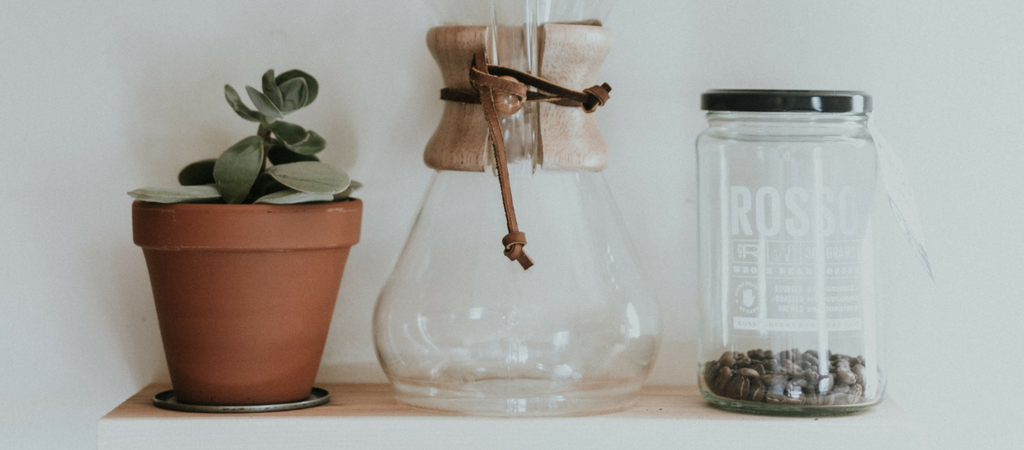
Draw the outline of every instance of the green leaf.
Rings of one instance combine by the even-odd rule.
[[[298,125],[282,121],[276,121],[269,127],[286,147],[294,152],[305,155],[311,155],[321,152],[326,146],[326,142],[320,135],[313,131],[305,129]]]
[[[290,70],[277,76],[276,81],[279,87],[288,81],[293,79],[300,78],[304,79],[307,85],[308,94],[307,99],[302,106],[306,106],[312,103],[316,98],[318,94],[318,82],[314,77],[300,70]]]
[[[286,147],[293,152],[304,155],[314,155],[323,151],[327,146],[327,141],[313,130],[309,130],[309,135],[303,140],[294,144],[289,144],[289,142],[284,142],[285,146]]]
[[[246,86],[247,93],[258,110],[265,115],[274,118],[281,118],[284,116],[280,111],[266,95],[258,91],[250,86]]]
[[[260,197],[254,203],[275,204],[291,204],[313,202],[329,202],[334,200],[334,196],[330,194],[313,193],[303,192],[292,189],[287,189]]]
[[[273,69],[269,69],[262,77],[262,82],[263,92],[279,110],[283,109],[283,100],[282,93],[276,82]]]
[[[291,112],[302,108],[306,103],[308,99],[308,88],[305,79],[301,78],[295,78],[285,82],[280,85],[280,91],[283,97],[282,112]]]
[[[334,201],[338,201],[348,199],[353,192],[361,188],[363,185],[357,181],[352,180],[349,187],[345,190],[340,193],[334,195]]]
[[[132,197],[139,200],[151,202],[168,204],[173,203],[199,203],[214,202],[221,199],[221,195],[215,185],[209,184],[210,185],[164,187],[148,187],[134,190],[128,193]]]
[[[232,204],[242,203],[247,197],[262,167],[263,159],[263,140],[257,136],[250,136],[243,139],[226,150],[216,161],[213,173],[217,186],[226,202]]]
[[[242,101],[239,95],[235,89],[229,85],[225,85],[225,98],[234,111],[241,117],[246,120],[254,122],[259,122],[263,119],[263,115],[256,111],[249,109]]]
[[[324,138],[312,130],[309,130],[307,139],[301,142],[294,144],[285,143],[286,147],[295,152],[307,155],[312,155],[324,150],[327,144]]]
[[[276,137],[282,141],[286,146],[290,144],[296,144],[308,139],[309,134],[307,130],[298,125],[281,120],[273,122],[269,127]]]
[[[178,181],[183,186],[188,186],[214,184],[215,180],[213,174],[214,166],[217,159],[205,159],[189,164],[178,173]]]
[[[290,150],[282,144],[283,145],[275,145],[270,148],[268,152],[268,157],[271,163],[278,165],[304,161],[319,161],[318,157],[314,155],[305,155],[294,152]]]
[[[276,165],[267,169],[266,173],[270,174],[276,180],[288,187],[299,191],[311,193],[334,194],[342,192],[350,186],[350,178],[346,173],[322,162],[297,162],[288,164]]]

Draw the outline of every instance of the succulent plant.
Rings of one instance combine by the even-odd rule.
[[[276,76],[271,68],[262,77],[262,92],[248,85],[245,89],[256,110],[250,109],[232,86],[224,85],[225,98],[237,115],[246,120],[259,123],[256,135],[246,137],[227,149],[217,159],[206,159],[189,164],[178,173],[178,181],[182,186],[138,189],[128,193],[135,199],[160,203],[253,203],[286,204],[345,200],[351,192],[361,186],[358,182],[352,181],[346,173],[320,161],[316,155],[326,147],[326,140],[315,132],[283,120],[284,116],[311,104],[317,97],[319,85],[315,78],[301,70],[291,70]]]

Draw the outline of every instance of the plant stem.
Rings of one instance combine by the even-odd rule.
[[[271,146],[271,130],[261,123],[257,131],[257,135],[263,140],[263,159],[260,171],[262,174],[266,169],[269,156],[269,150]]]

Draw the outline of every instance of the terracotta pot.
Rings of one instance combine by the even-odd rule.
[[[317,373],[349,249],[359,240],[363,202],[354,199],[342,202],[293,205],[238,205],[133,203],[134,242],[143,249],[150,276],[170,376],[179,402],[208,405],[246,405],[290,402],[308,398]]]

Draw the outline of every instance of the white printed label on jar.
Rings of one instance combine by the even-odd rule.
[[[798,186],[780,190],[770,186],[753,189],[743,186],[730,186],[729,235],[729,312],[732,330],[760,334],[770,332],[860,332],[863,328],[863,300],[862,283],[865,260],[871,260],[863,251],[865,224],[854,203],[856,191],[848,186],[826,187],[820,191],[820,210],[816,210],[811,190]]]

